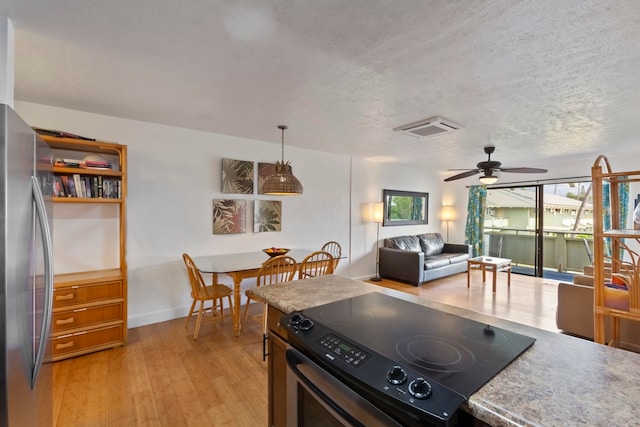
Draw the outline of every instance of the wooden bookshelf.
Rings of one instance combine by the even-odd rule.
[[[54,285],[52,325],[48,349],[48,360],[56,361],[123,345],[127,342],[127,283],[126,236],[127,155],[127,147],[116,143],[38,135],[53,148],[54,160],[68,158],[83,159],[91,155],[99,155],[110,163],[111,168],[70,167],[53,164],[47,177],[52,180],[46,188],[50,189],[49,199],[55,204],[67,204],[73,213],[73,204],[84,205],[104,204],[117,206],[118,233],[113,238],[118,240],[117,245],[119,256],[117,267],[88,271],[79,271],[54,275]],[[116,183],[119,190],[119,197],[99,197],[97,189],[89,195],[89,191],[72,193],[60,193],[53,184],[62,176],[74,178],[74,175],[88,183],[92,183],[99,178]],[[72,241],[71,245],[96,245],[93,241]],[[78,220],[82,220],[82,209],[78,209]],[[55,223],[56,216],[54,212],[53,218]],[[54,247],[54,252],[60,248]]]
[[[622,217],[623,203],[621,199],[621,187],[626,184],[640,181],[640,171],[631,171],[613,172],[608,159],[602,155],[597,158],[592,167],[592,179],[594,230],[594,288],[595,292],[594,309],[594,341],[615,346],[619,345],[620,323],[621,318],[640,321],[640,252],[640,230],[627,229]],[[608,343],[606,335],[606,318],[611,318],[611,337]],[[611,226],[605,230],[604,217],[605,209],[610,212]],[[608,204],[603,195],[604,184],[608,184],[609,192]],[[611,266],[611,280],[605,273],[605,266]],[[605,250],[608,243],[610,250]]]

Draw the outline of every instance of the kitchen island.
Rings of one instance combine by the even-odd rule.
[[[557,426],[578,425],[601,426],[625,426],[636,425],[640,419],[640,406],[637,401],[640,391],[640,354],[596,344],[588,341],[515,323],[362,282],[332,275],[251,289],[248,293],[268,302],[270,307],[270,333],[278,332],[277,321],[272,313],[287,313],[373,292],[377,292],[536,338],[536,343],[470,397],[462,409],[484,423],[496,426]],[[270,364],[279,355],[275,352],[270,355]],[[275,425],[279,425],[270,412],[269,419]],[[270,394],[275,388],[270,384]]]

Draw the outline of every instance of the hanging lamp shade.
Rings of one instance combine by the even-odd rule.
[[[284,131],[288,127],[284,125],[279,125],[278,127],[282,132],[282,160],[275,163],[275,173],[267,178],[263,185],[263,193],[269,195],[301,195],[303,192],[303,187],[299,180],[294,175],[290,163],[284,161]]]

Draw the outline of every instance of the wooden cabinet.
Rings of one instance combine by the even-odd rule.
[[[55,361],[123,345],[127,338],[127,276],[126,253],[126,146],[114,143],[40,135],[54,150],[53,181],[49,186],[53,203],[54,265],[54,289],[52,323],[48,349],[48,360]],[[90,235],[92,230],[99,221],[110,222],[110,228],[96,239]],[[106,214],[96,214],[89,220],[87,212],[93,212],[101,207],[108,209]],[[57,229],[57,221],[66,221],[61,230]],[[64,266],[60,265],[59,258],[64,258]]]
[[[279,320],[285,314],[271,306],[268,306],[268,317],[267,317],[269,336],[268,349],[268,426],[277,427],[286,427],[287,400],[286,399],[286,371],[287,365],[285,354],[288,347],[287,341],[287,333],[285,328],[280,326]]]
[[[640,171],[628,171],[614,172],[605,156],[598,156],[592,168],[592,183],[594,214],[594,288],[595,292],[594,309],[595,319],[594,340],[599,343],[606,343],[606,319],[611,317],[611,338],[608,344],[618,346],[620,336],[620,319],[623,318],[640,321],[640,293],[638,287],[640,283],[640,230],[634,230],[626,216],[631,216],[631,203],[628,199],[628,187],[630,183],[640,182]],[[606,271],[609,267],[611,272],[610,279]],[[610,212],[610,221],[604,215]],[[625,210],[629,215],[624,215]]]

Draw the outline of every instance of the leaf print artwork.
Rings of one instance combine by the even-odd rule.
[[[258,163],[258,194],[264,194],[263,186],[269,176],[275,174],[275,163]]]
[[[281,231],[282,203],[281,201],[257,200],[254,203],[254,232],[277,232]]]
[[[222,161],[222,193],[247,194],[253,194],[254,190],[254,163],[251,161],[224,159]]]
[[[246,232],[246,200],[217,199],[213,201],[213,234],[238,234]]]

